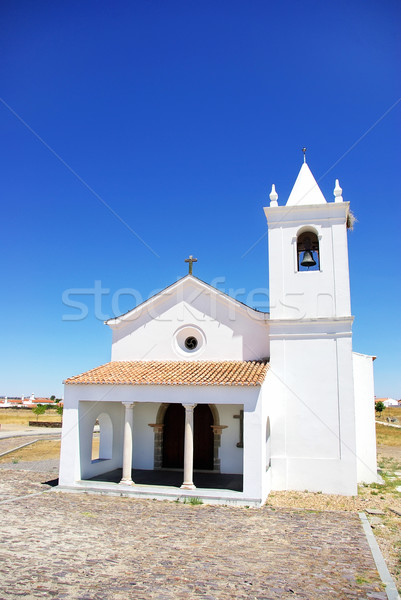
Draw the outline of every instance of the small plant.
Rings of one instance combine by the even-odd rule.
[[[12,460],[13,465],[14,464],[18,464],[19,463],[19,459],[15,458]]]
[[[58,405],[56,408],[56,412],[60,415],[64,414],[63,413],[63,406]]]
[[[201,498],[197,497],[192,497],[190,500],[190,504],[193,505],[201,505],[203,504],[203,500]]]
[[[184,504],[199,505],[203,504],[203,500],[198,497],[185,497],[184,496],[183,501]]]
[[[382,401],[379,401],[375,402],[375,411],[380,414],[385,408],[385,406],[383,402]]]
[[[370,582],[372,581],[362,576],[357,576],[356,579],[356,583],[359,585],[368,584],[372,583]]]

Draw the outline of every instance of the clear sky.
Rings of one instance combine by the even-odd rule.
[[[292,1],[238,0],[28,1],[2,0],[0,7],[0,94],[1,302],[0,395],[62,395],[62,380],[110,360],[111,332],[102,319],[134,306],[133,291],[121,297],[121,288],[136,289],[136,299],[145,298],[188,272],[184,260],[190,253],[199,258],[193,273],[208,283],[224,277],[218,288],[227,292],[244,288],[243,301],[253,289],[268,286],[267,227],[263,211],[272,183],[276,184],[280,203],[286,202],[302,162],[301,146],[307,146],[308,163],[327,199],[332,200],[335,177],[339,178],[345,200],[349,200],[358,222],[349,236],[349,246],[355,351],[375,355],[376,395],[401,398],[400,304],[401,160],[401,3],[397,0]],[[62,303],[68,289],[92,289],[97,285],[109,290],[95,306],[93,293],[74,296],[88,306],[87,318],[73,321],[65,319],[80,312]]]

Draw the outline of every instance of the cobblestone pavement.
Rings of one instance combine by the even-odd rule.
[[[26,436],[19,437],[15,437],[0,439],[0,454],[6,452],[24,444],[32,441],[37,438],[30,438]]]
[[[358,599],[382,600],[386,598],[358,517],[354,514],[265,508],[261,509],[246,509],[218,506],[194,506],[187,504],[83,494],[55,492],[43,482],[54,478],[54,472],[43,473],[1,469],[0,474],[1,545],[0,564],[0,599],[28,598],[82,600],[271,600],[291,598],[295,600]]]

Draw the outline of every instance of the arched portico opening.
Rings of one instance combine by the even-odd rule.
[[[92,434],[92,452],[91,456],[92,462],[98,460],[106,460],[112,458],[113,436],[113,427],[111,419],[107,413],[103,412],[96,418]]]

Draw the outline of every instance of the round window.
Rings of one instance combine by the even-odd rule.
[[[198,327],[191,324],[187,324],[175,331],[172,338],[173,349],[179,356],[183,356],[187,359],[193,359],[201,355],[205,351],[206,338],[204,332]]]
[[[195,337],[191,336],[190,336],[186,338],[184,343],[185,347],[189,350],[194,350],[196,349],[198,345],[198,341]]]

